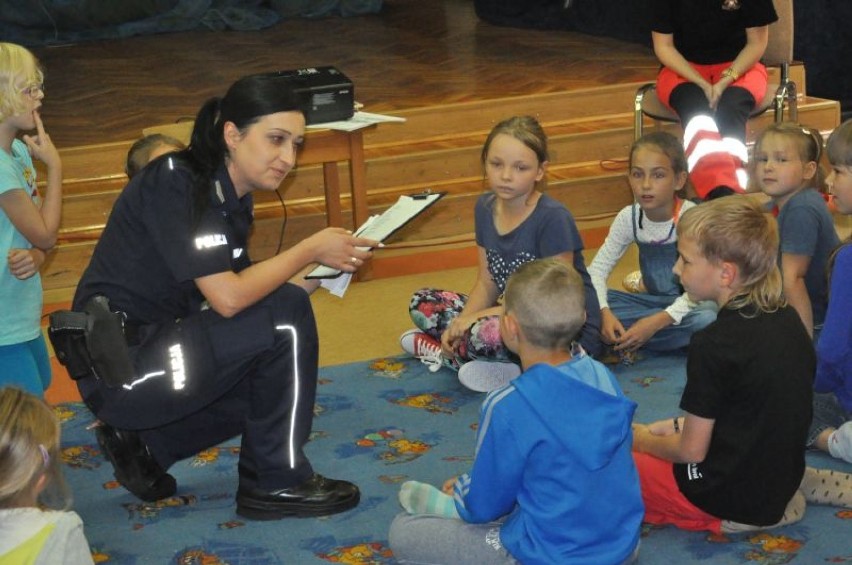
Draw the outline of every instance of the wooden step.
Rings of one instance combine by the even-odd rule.
[[[481,140],[465,135],[468,144],[447,149],[435,149],[367,159],[366,171],[371,203],[385,193],[393,193],[386,201],[389,205],[402,193],[416,192],[428,188],[443,191],[445,186],[462,182],[474,182],[482,178],[480,159]],[[597,122],[587,122],[596,125],[589,131],[581,131],[575,122],[547,125],[551,158],[554,167],[598,160],[617,160],[626,158],[633,137],[632,116],[625,114],[618,117],[613,116]],[[122,175],[67,182],[61,236],[65,238],[77,233],[95,233],[104,226],[110,210],[124,184]],[[323,177],[321,166],[298,168],[285,180],[280,190],[285,196],[292,215],[319,213],[324,211]],[[840,120],[839,108],[836,102],[812,98],[803,98],[799,111],[800,122],[829,132]],[[766,113],[749,123],[750,139],[772,121],[772,114]],[[279,206],[277,195],[259,192],[255,197],[258,208]],[[341,165],[339,171],[343,184],[348,183],[348,167]],[[664,128],[680,134],[678,124],[664,124]],[[342,194],[344,208],[349,207],[349,194]],[[607,127],[621,123],[621,127]]]
[[[406,118],[405,124],[386,124],[365,134],[365,150],[369,158],[374,150],[392,152],[395,145],[402,144],[409,146],[423,143],[444,141],[465,136],[483,139],[494,123],[511,115],[530,114],[549,124],[602,120],[605,116],[629,114],[632,110],[635,91],[644,82],[632,82],[609,86],[450,104],[394,111],[394,115]],[[126,155],[134,139],[112,143],[60,148],[66,182],[105,178],[123,178]],[[793,64],[790,71],[791,79],[796,82],[800,96],[805,97],[805,67],[800,64]],[[777,68],[769,69],[770,81],[777,77]]]
[[[547,193],[566,204],[579,222],[611,217],[632,199],[622,172],[608,172],[601,169],[597,177],[566,178],[549,182]],[[482,191],[478,190],[448,195],[387,242],[390,248],[401,242],[432,242],[470,236],[473,232],[473,220],[474,202]],[[75,286],[90,258],[97,240],[94,232],[76,234],[67,238],[51,252],[42,271],[44,289],[51,290]],[[278,248],[281,237],[283,214],[279,206],[259,207],[249,248],[252,259],[259,260],[272,256]],[[324,212],[294,214],[289,204],[283,244],[284,249],[325,227],[326,218]],[[381,213],[391,202],[383,202],[371,206],[371,213]],[[77,208],[68,208],[65,214],[77,212]]]
[[[393,239],[381,254],[411,253],[411,249],[450,249],[454,245],[472,244],[474,200],[485,190],[480,162],[481,143],[496,120],[518,113],[536,113],[548,132],[551,155],[547,192],[567,205],[584,229],[597,229],[608,222],[631,198],[624,176],[628,151],[633,138],[632,97],[640,82],[600,88],[551,93],[415,109],[397,113],[409,120],[404,124],[385,124],[365,134],[366,180],[371,213],[381,212],[401,195],[429,188],[448,192],[447,196]],[[73,288],[88,260],[115,201],[126,182],[122,167],[130,141],[61,150],[65,173],[63,218],[59,244],[43,269],[44,287],[50,290]],[[255,194],[256,220],[249,251],[256,260],[263,259],[326,226],[326,216],[322,167],[306,166],[296,169],[281,186],[287,209],[286,233],[281,244],[281,233],[284,211],[275,193]],[[825,131],[833,129],[841,120],[838,103],[800,95],[799,121]],[[750,139],[773,119],[769,113],[749,122]],[[343,185],[349,182],[348,166],[337,168]],[[348,193],[340,197],[345,212],[352,208]],[[679,133],[677,124],[662,124],[663,128]],[[793,70],[803,78],[803,66]]]
[[[636,90],[646,82],[632,82],[608,86],[480,101],[468,102],[398,111],[392,114],[406,119],[405,124],[390,124],[370,132],[365,137],[366,149],[387,147],[399,144],[409,145],[475,134],[484,137],[495,123],[510,116],[526,114],[535,116],[543,123],[551,124],[584,120],[598,120],[605,116],[631,114]],[[790,77],[797,85],[799,97],[805,97],[805,67],[801,64],[793,64],[790,68]],[[773,67],[768,69],[770,83],[778,80],[779,68]]]

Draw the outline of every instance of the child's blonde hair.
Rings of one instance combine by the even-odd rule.
[[[795,145],[800,159],[805,163],[813,161],[817,164],[816,173],[806,185],[824,192],[824,176],[820,167],[820,161],[822,153],[823,141],[822,135],[818,130],[790,122],[772,123],[758,135],[754,145],[754,154],[760,151],[764,140],[770,136],[778,136],[792,141]]]
[[[781,275],[777,265],[779,238],[776,222],[767,215],[756,200],[744,196],[734,196],[712,200],[691,208],[683,214],[677,225],[678,239],[690,238],[695,241],[702,256],[710,262],[717,265],[722,262],[729,262],[737,265],[739,286],[724,308],[741,309],[748,306],[759,312],[769,313],[777,310],[786,303],[783,296]]]
[[[547,136],[539,122],[533,116],[515,116],[502,121],[493,127],[484,144],[481,153],[481,165],[485,166],[492,142],[497,135],[506,134],[518,140],[534,152],[540,164],[549,160]]]
[[[156,133],[145,136],[134,142],[128,151],[125,168],[126,175],[130,178],[134,176],[151,161],[151,154],[157,149],[164,146],[171,147],[175,150],[182,150],[186,148],[185,144],[174,137],[163,134]]]
[[[569,351],[574,340],[585,322],[585,298],[583,282],[576,270],[555,259],[542,259],[529,262],[518,268],[508,279],[505,294],[505,311],[516,318],[527,340],[535,346],[552,350]]]
[[[39,500],[45,505],[60,509],[67,509],[71,503],[67,487],[62,477],[60,465],[60,424],[53,410],[40,398],[13,387],[0,388],[0,509],[21,506],[35,491],[39,479],[46,474],[47,480],[46,489],[39,494]]]
[[[0,123],[12,116],[20,114],[25,111],[25,95],[22,91],[22,87],[19,83],[24,82],[23,88],[43,84],[43,73],[37,59],[29,50],[16,44],[0,42]]]

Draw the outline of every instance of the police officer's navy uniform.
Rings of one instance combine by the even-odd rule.
[[[192,172],[177,154],[158,159],[133,178],[118,199],[73,301],[77,311],[93,296],[106,295],[112,310],[126,313],[126,332],[136,380],[123,386],[111,388],[93,375],[77,381],[83,399],[100,420],[118,429],[137,430],[162,468],[241,433],[240,488],[285,489],[308,480],[314,473],[302,450],[310,432],[317,377],[318,343],[315,320],[307,293],[297,285],[285,284],[264,299],[229,319],[208,308],[193,279],[226,271],[238,272],[250,265],[246,240],[254,217],[251,193],[239,199],[224,166],[215,174],[207,209],[193,217]]]

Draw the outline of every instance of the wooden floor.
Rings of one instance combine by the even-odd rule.
[[[136,139],[145,127],[191,117],[208,97],[222,95],[230,83],[244,74],[334,64],[354,82],[356,98],[369,111],[382,112],[447,103],[568,90],[652,79],[658,64],[647,46],[562,31],[543,31],[496,27],[477,20],[471,0],[385,0],[382,14],[345,19],[337,18],[317,20],[291,19],[265,30],[246,32],[222,31],[194,31],[33,49],[45,67],[46,98],[42,113],[46,128],[59,148]]]

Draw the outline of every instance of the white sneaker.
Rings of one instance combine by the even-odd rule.
[[[441,343],[418,329],[414,329],[404,332],[399,339],[402,349],[411,355],[417,358],[428,367],[430,372],[437,372],[444,364]]]
[[[515,363],[474,360],[463,364],[459,369],[458,374],[460,382],[469,389],[480,392],[488,392],[504,386],[521,374],[521,368]]]

